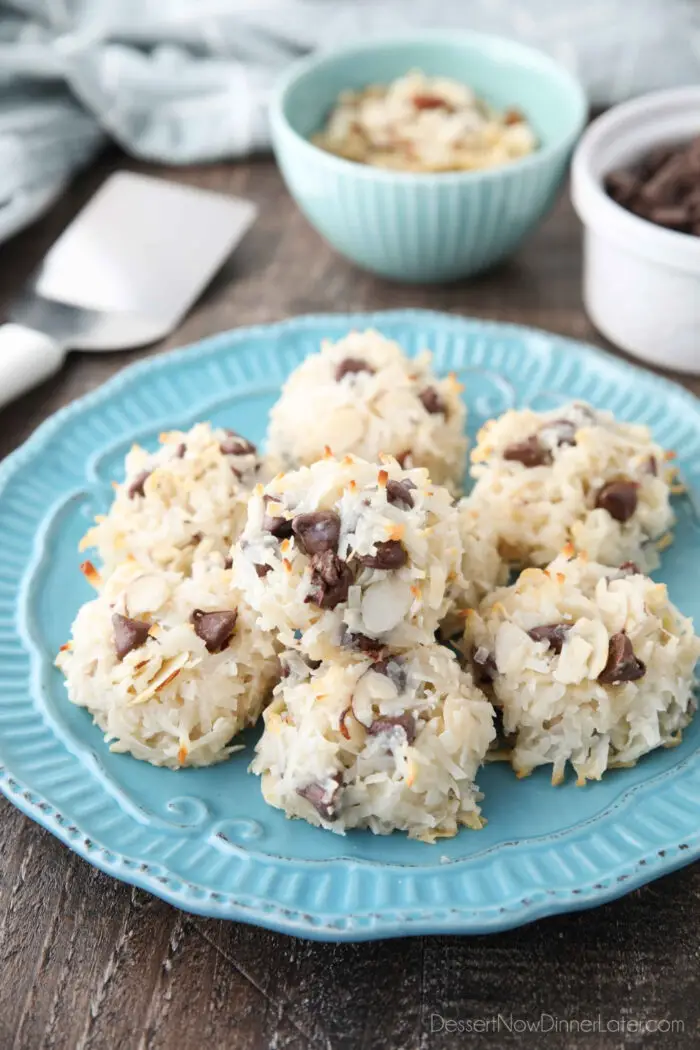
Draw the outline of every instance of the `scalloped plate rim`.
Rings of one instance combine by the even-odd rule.
[[[263,898],[247,897],[245,902],[231,895],[214,892],[174,874],[172,880],[181,890],[169,886],[166,878],[137,869],[148,864],[133,860],[89,837],[71,834],[56,817],[57,811],[6,767],[0,765],[0,792],[14,805],[89,862],[115,878],[148,891],[170,903],[194,914],[239,920],[310,939],[354,941],[432,933],[480,933],[506,930],[549,915],[589,908],[617,898],[700,857],[700,831],[682,842],[652,851],[596,877],[596,883],[566,890],[534,890],[529,897],[494,912],[492,907],[417,905],[411,912],[421,911],[419,920],[402,911],[383,908],[374,913],[346,914],[344,922],[313,919],[308,909],[299,911]],[[549,351],[560,348],[584,359],[594,357],[602,366],[627,373],[633,379],[654,380],[657,387],[680,399],[697,415],[699,405],[695,396],[670,379],[660,377],[596,347],[537,328],[427,310],[403,310],[313,314],[218,333],[189,345],[128,365],[108,381],[57,411],[40,425],[23,444],[0,464],[0,496],[11,478],[66,420],[111,397],[135,378],[165,369],[196,354],[209,355],[225,344],[230,351],[244,346],[247,340],[282,335],[287,331],[312,331],[326,324],[347,324],[348,328],[396,323],[423,323],[482,329],[488,334],[539,338]],[[378,862],[354,858],[333,858],[334,862],[361,866]],[[469,860],[461,858],[451,862],[450,866]],[[201,901],[191,896],[205,894]]]
[[[148,872],[138,872],[137,861],[130,861],[126,871],[108,860],[103,854],[118,856],[117,851],[110,850],[91,837],[89,848],[84,841],[76,842],[56,819],[53,807],[30,798],[33,793],[16,777],[0,766],[0,791],[8,801],[94,867],[122,882],[148,892],[185,912],[203,917],[245,922],[273,931],[312,940],[353,942],[424,935],[475,935],[504,932],[543,918],[591,909],[613,901],[647,884],[688,865],[700,856],[700,831],[689,842],[665,848],[663,859],[656,850],[638,859],[632,872],[608,877],[612,880],[609,886],[599,889],[583,887],[579,890],[546,891],[539,906],[524,898],[516,906],[504,907],[490,918],[484,917],[484,911],[491,915],[492,909],[443,908],[447,917],[441,920],[427,908],[419,921],[402,911],[387,912],[391,917],[384,920],[384,927],[353,928],[320,921],[311,925],[309,912],[286,907],[258,898],[254,904],[245,904],[178,877],[176,881],[189,890],[209,895],[199,904],[195,899],[186,899]],[[541,890],[531,896],[541,896]],[[93,855],[93,847],[100,853]]]

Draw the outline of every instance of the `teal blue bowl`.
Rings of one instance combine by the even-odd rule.
[[[409,37],[368,43],[302,60],[287,72],[271,103],[271,128],[275,154],[288,189],[309,221],[332,246],[363,268],[400,281],[433,282],[457,279],[486,269],[513,252],[549,209],[564,177],[570,154],[586,120],[587,104],[579,83],[548,56],[514,41],[481,34],[426,32]],[[480,97],[501,108],[515,106],[524,112],[538,136],[540,147],[533,155],[500,167],[477,172],[409,173],[380,169],[339,158],[314,146],[308,138],[321,128],[340,91],[393,80],[413,68],[454,78],[470,85]]]

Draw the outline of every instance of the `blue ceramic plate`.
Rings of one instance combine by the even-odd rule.
[[[87,713],[69,704],[53,659],[80,604],[92,595],[78,570],[77,542],[94,514],[106,508],[124,456],[133,440],[152,445],[160,431],[208,419],[262,441],[268,412],[287,373],[326,336],[337,338],[349,329],[375,326],[414,353],[426,344],[435,350],[438,371],[455,370],[465,382],[471,428],[513,406],[552,407],[575,396],[615,411],[623,419],[648,422],[660,443],[677,449],[686,481],[700,488],[700,412],[697,400],[676,386],[589,348],[540,332],[423,312],[396,312],[387,314],[313,317],[219,335],[186,350],[144,361],[53,417],[0,468],[0,788],[11,801],[97,867],[192,912],[241,920],[312,938],[356,940],[423,933],[478,933],[509,928],[548,914],[591,906],[615,897],[695,858],[700,851],[700,718],[677,749],[649,755],[635,769],[612,772],[600,783],[552,788],[545,769],[521,783],[502,765],[488,767],[480,776],[488,827],[434,845],[352,831],[345,838],[288,819],[263,803],[257,778],[246,773],[251,747],[212,769],[170,772],[109,753]],[[691,497],[678,503],[677,541],[665,555],[662,576],[683,612],[700,617],[700,529]]]

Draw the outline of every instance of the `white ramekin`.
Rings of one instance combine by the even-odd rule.
[[[593,122],[581,139],[574,156],[572,171],[572,201],[585,227],[584,250],[584,304],[593,323],[610,341],[644,360],[666,368],[700,375],[700,238],[661,228],[628,212],[607,196],[602,184],[603,177],[613,170],[635,162],[655,146],[686,141],[700,133],[700,86],[657,92],[616,107]]]

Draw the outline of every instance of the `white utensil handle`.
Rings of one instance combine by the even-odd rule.
[[[8,323],[0,326],[0,407],[6,404],[49,377],[59,369],[65,357],[65,350],[46,335],[15,323]]]

